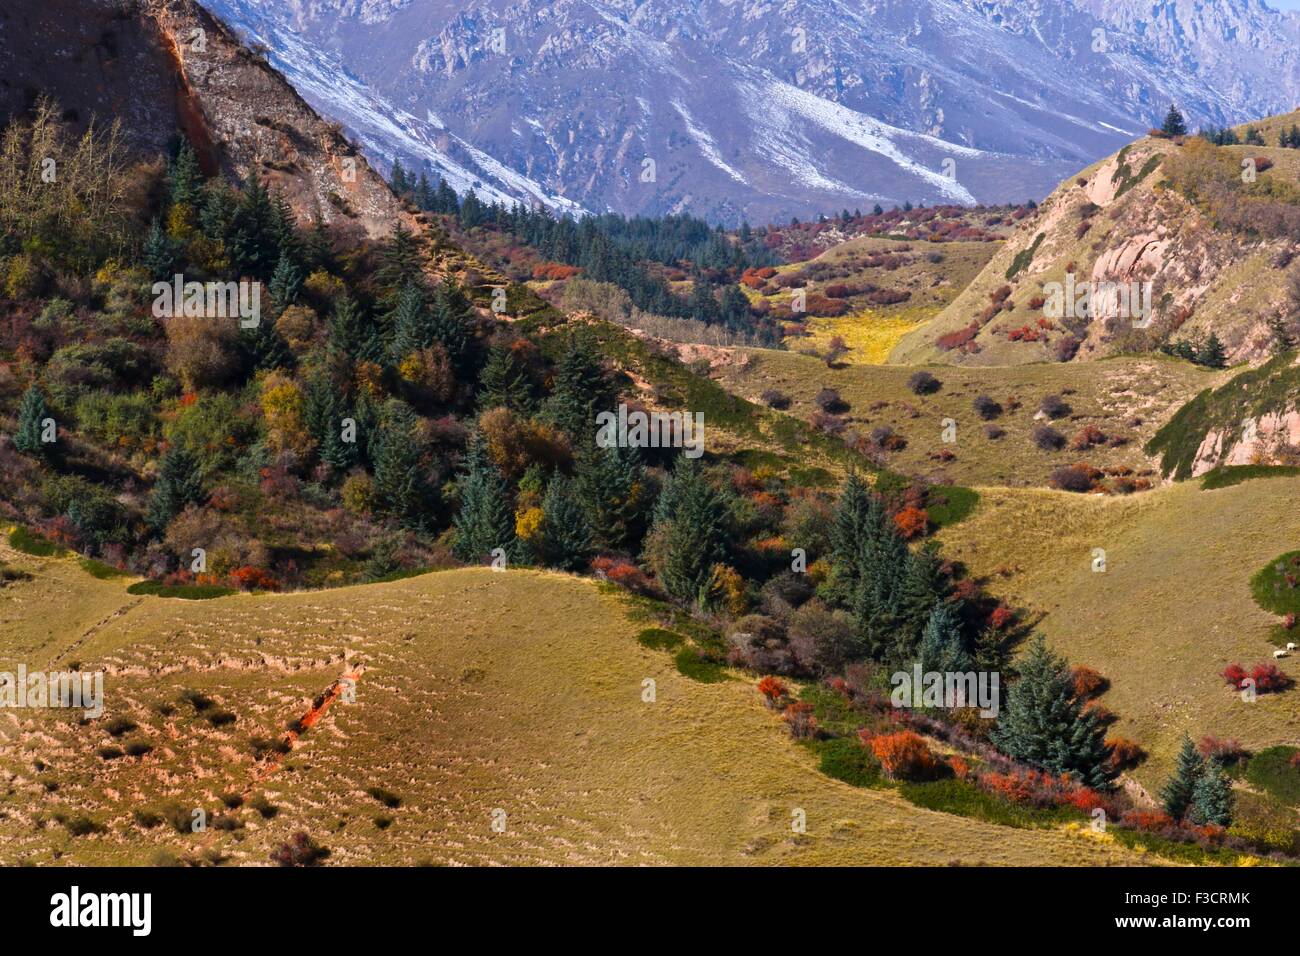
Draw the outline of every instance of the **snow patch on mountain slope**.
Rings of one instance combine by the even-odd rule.
[[[994,155],[981,150],[950,143],[937,138],[896,128],[851,109],[770,77],[756,81],[742,81],[747,87],[745,101],[754,105],[751,115],[756,125],[765,128],[769,135],[765,144],[771,158],[800,176],[801,181],[816,187],[866,197],[864,193],[825,177],[809,160],[790,152],[790,140],[797,137],[807,146],[807,141],[796,132],[799,127],[808,123],[847,142],[888,159],[907,173],[924,181],[955,202],[975,204],[975,197],[955,179],[928,167],[903,152],[894,141],[900,139],[923,145],[951,157],[982,158]]]
[[[354,135],[371,158],[386,166],[396,151],[406,160],[427,160],[435,173],[460,194],[472,189],[482,201],[509,206],[526,197],[561,214],[584,216],[588,210],[571,200],[550,193],[541,186],[450,132],[438,116],[429,110],[425,121],[387,102],[349,72],[334,57],[306,44],[299,36],[266,24],[227,16],[229,24],[268,49],[268,60],[321,115],[338,119]],[[474,169],[455,159],[436,143],[441,136],[473,160]]]
[[[743,184],[748,185],[744,177],[724,161],[712,136],[706,131],[698,126],[684,104],[676,99],[672,104],[685,124],[688,132],[699,148],[702,154],[710,163],[724,172],[733,179]]]

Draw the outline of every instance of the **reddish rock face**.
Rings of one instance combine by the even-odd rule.
[[[72,127],[118,122],[128,146],[144,159],[164,153],[179,134],[193,146],[206,173],[223,171],[241,181],[254,174],[282,193],[303,222],[321,215],[326,221],[371,236],[385,235],[399,222],[414,223],[380,177],[334,125],[318,116],[278,73],[193,0],[145,0],[131,5],[115,0],[7,0],[0,16],[0,119],[27,111],[42,95],[55,99]]]

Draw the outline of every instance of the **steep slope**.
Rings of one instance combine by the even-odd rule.
[[[774,221],[879,202],[1018,201],[1043,195],[1063,176],[1139,134],[1175,98],[1195,121],[1222,124],[1289,108],[1300,88],[1295,68],[1296,21],[1250,0],[1220,2],[1234,14],[1215,30],[1153,32],[1147,21],[1107,9],[1089,11],[1071,1],[1008,5],[971,0],[878,0],[864,5],[811,0],[781,6],[757,2],[650,0],[639,2],[444,0],[355,4],[346,0],[208,0],[216,13],[264,38],[287,73],[313,71],[306,49],[329,51],[365,89],[361,96],[314,98],[385,157],[445,169],[451,179],[481,169],[484,190],[562,196],[592,210],[651,213],[683,210],[730,223]],[[1229,84],[1229,66],[1250,57],[1250,75]],[[654,182],[642,178],[646,158],[657,164]],[[504,170],[526,177],[529,185],[507,183]]]
[[[387,233],[403,212],[382,179],[333,124],[316,114],[285,79],[193,0],[147,0],[131,5],[109,0],[16,0],[0,12],[1,115],[8,117],[28,108],[42,95],[54,97],[74,124],[120,120],[125,140],[144,158],[160,154],[179,131],[192,143],[207,173],[222,171],[240,181],[255,173],[284,194],[302,219],[318,215],[335,224],[350,223],[370,236]],[[62,51],[58,58],[48,56],[51,48]]]
[[[1300,119],[1298,113],[1253,125],[1268,145],[1214,147],[1198,136],[1178,141],[1147,136],[1067,180],[1028,218],[976,279],[932,322],[909,333],[892,353],[892,362],[938,361],[985,365],[1103,357],[1125,351],[1145,351],[1172,341],[1197,342],[1213,332],[1223,343],[1229,363],[1262,359],[1274,345],[1270,323],[1291,318],[1294,308],[1288,269],[1299,248],[1292,225],[1300,219],[1300,169],[1295,150],[1278,147],[1278,130]],[[1077,290],[1089,283],[1137,291],[1130,307],[1098,297],[1091,314],[1052,307],[1069,295],[1070,275]],[[1150,315],[1142,315],[1143,300],[1150,303]]]

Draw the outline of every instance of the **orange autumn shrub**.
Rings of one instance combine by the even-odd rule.
[[[788,688],[780,679],[771,675],[763,677],[758,683],[757,688],[763,697],[766,705],[770,708],[776,708],[788,695]]]
[[[1082,665],[1075,665],[1069,668],[1073,682],[1075,696],[1080,699],[1090,699],[1104,690],[1107,684],[1106,679],[1095,669]]]
[[[905,539],[910,540],[924,534],[929,524],[929,516],[925,510],[917,507],[906,507],[899,510],[894,516],[894,522],[899,532]]]
[[[1116,770],[1126,770],[1135,767],[1145,757],[1145,753],[1137,742],[1121,737],[1107,739],[1105,745],[1110,752],[1108,761]]]
[[[869,744],[873,753],[887,774],[893,779],[908,780],[922,780],[932,778],[938,767],[938,762],[922,738],[914,732],[906,730],[895,733],[877,735],[870,738]]]

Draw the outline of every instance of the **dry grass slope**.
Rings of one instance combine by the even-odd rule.
[[[1051,645],[1077,663],[1095,667],[1113,684],[1100,702],[1122,717],[1111,732],[1137,741],[1152,753],[1134,776],[1150,790],[1168,774],[1182,735],[1236,737],[1250,749],[1300,740],[1300,690],[1260,696],[1255,703],[1244,703],[1219,675],[1228,662],[1251,664],[1271,660],[1270,633],[1277,619],[1261,610],[1252,599],[1248,581],[1265,563],[1298,545],[1300,529],[1293,512],[1300,480],[1276,478],[1205,492],[1192,482],[1120,500],[1035,490],[981,489],[981,503],[971,518],[941,533],[946,554],[965,563],[975,574],[988,577],[991,591],[1044,615],[1040,627]],[[1106,572],[1091,571],[1094,548],[1105,549]],[[1300,666],[1295,656],[1277,663],[1294,678],[1300,678]]]
[[[1079,832],[1007,829],[915,808],[891,792],[859,791],[821,775],[742,679],[705,686],[678,675],[668,654],[641,648],[616,596],[603,594],[594,583],[554,574],[466,569],[348,590],[188,602],[148,597],[134,604],[120,583],[94,581],[65,559],[36,559],[1,549],[1,558],[36,575],[0,591],[6,658],[50,664],[76,657],[86,669],[105,668],[108,705],[104,718],[81,725],[67,712],[11,711],[2,715],[4,795],[0,808],[0,860],[5,863],[139,864],[176,857],[264,865],[272,848],[303,828],[330,850],[332,864],[907,864],[985,863],[1123,864],[1143,857]],[[276,736],[345,670],[361,666],[355,703],[336,702],[280,765],[254,761],[250,738]],[[227,813],[241,828],[183,835],[164,823],[145,829],[132,811],[203,807],[214,821],[228,793],[264,798],[279,811],[267,820],[248,805]],[[149,743],[150,754],[104,761],[98,747]],[[94,820],[105,831],[75,838],[53,815]],[[187,688],[212,698],[205,712],[177,700]],[[105,729],[117,717],[139,725],[114,740]],[[791,812],[806,810],[807,834],[791,833]],[[377,786],[401,801],[390,809],[366,791]],[[657,703],[642,703],[642,681],[657,681]],[[205,715],[224,709],[236,722],[214,727]],[[489,827],[496,807],[508,814],[504,834]],[[47,619],[57,607],[81,609],[56,622]]]

